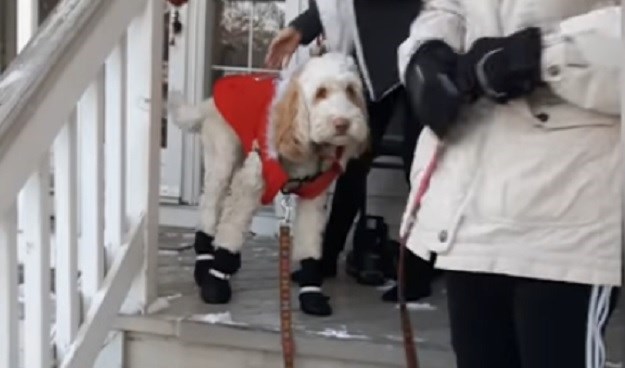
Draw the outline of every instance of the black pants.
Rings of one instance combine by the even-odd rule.
[[[358,160],[353,160],[348,164],[345,173],[338,179],[331,207],[331,211],[326,228],[323,245],[323,259],[332,262],[336,260],[343,249],[349,232],[356,217],[366,199],[366,181],[373,160],[377,155],[380,144],[389,124],[397,119],[401,121],[403,128],[403,138],[402,155],[405,176],[408,178],[418,135],[422,128],[409,113],[405,90],[400,87],[377,102],[369,102],[368,106],[371,140],[371,151]]]
[[[457,368],[604,368],[606,355],[602,337],[608,318],[616,303],[618,291],[610,287],[534,280],[507,276],[460,272],[447,272],[447,290],[453,349],[457,355]]]

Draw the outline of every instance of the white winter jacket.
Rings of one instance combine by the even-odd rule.
[[[478,38],[488,36],[504,36],[529,26],[541,26],[544,36],[542,70],[547,86],[528,97],[501,106],[482,99],[461,113],[464,129],[459,139],[448,143],[418,213],[407,247],[425,259],[433,252],[438,253],[437,268],[492,273],[587,284],[621,285],[621,197],[623,166],[620,142],[620,87],[621,13],[616,1],[586,0],[427,0],[424,11],[412,25],[410,36],[399,48],[399,67],[402,77],[411,56],[425,40],[442,39],[458,51],[463,52]],[[401,231],[406,231],[415,195],[424,169],[434,150],[437,138],[425,128],[418,142],[411,175],[412,188]]]

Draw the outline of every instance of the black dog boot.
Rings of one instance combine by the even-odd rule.
[[[240,254],[231,252],[223,248],[216,247],[212,266],[204,277],[200,286],[200,292],[202,300],[206,303],[211,304],[225,304],[230,301],[232,293],[229,278],[240,268],[241,264]]]
[[[199,287],[202,283],[204,276],[207,275],[212,265],[214,254],[213,237],[201,231],[197,231],[195,235],[194,249],[196,254],[196,258],[194,272],[194,280]]]
[[[299,275],[300,290],[299,295],[300,309],[307,314],[317,316],[328,316],[332,314],[332,309],[329,303],[329,298],[322,293],[321,289],[322,279],[321,265],[319,260],[309,258],[301,261],[301,268]]]

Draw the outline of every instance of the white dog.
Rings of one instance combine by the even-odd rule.
[[[369,135],[363,89],[353,58],[335,53],[328,53],[311,59],[286,78],[281,78],[276,87],[271,79],[270,92],[264,107],[262,93],[253,81],[248,88],[237,81],[217,83],[212,98],[195,107],[187,106],[175,101],[171,106],[174,119],[180,127],[193,131],[201,130],[205,165],[204,188],[201,204],[201,231],[196,232],[195,247],[197,255],[195,278],[201,289],[201,298],[208,303],[227,303],[231,297],[229,279],[240,267],[240,251],[255,211],[263,204],[270,203],[279,190],[300,194],[295,212],[293,258],[301,262],[300,305],[305,314],[328,315],[332,313],[328,300],[321,292],[322,278],[319,269],[322,231],[325,225],[325,205],[328,187],[349,159],[359,156],[367,147]],[[252,137],[233,121],[247,116],[253,116],[245,124],[259,128]],[[220,92],[240,95],[240,99],[219,99]]]

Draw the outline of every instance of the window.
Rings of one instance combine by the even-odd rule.
[[[219,0],[217,6],[218,22],[214,36],[214,55],[211,69],[213,81],[224,75],[251,72],[273,72],[263,69],[264,60],[267,49],[271,41],[278,31],[285,26],[285,1],[237,1]]]

